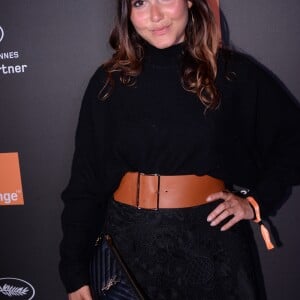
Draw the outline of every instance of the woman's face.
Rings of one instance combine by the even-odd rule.
[[[146,41],[157,48],[163,49],[184,41],[185,34],[185,30],[188,20],[188,9],[192,6],[192,2],[187,0],[131,0],[131,14],[130,19],[137,33]]]

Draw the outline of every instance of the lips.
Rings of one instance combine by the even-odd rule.
[[[170,26],[168,25],[169,26],[164,26],[157,28],[151,29],[152,33],[155,35],[164,35],[168,31]]]

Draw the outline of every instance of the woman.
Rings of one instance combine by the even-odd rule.
[[[110,41],[115,52],[112,58],[94,74],[84,95],[76,136],[76,145],[70,181],[62,196],[65,204],[62,220],[64,236],[61,246],[60,273],[71,300],[91,300],[88,267],[95,239],[100,231],[109,232],[138,284],[149,299],[266,299],[259,264],[249,220],[259,219],[259,210],[265,217],[278,206],[288,187],[299,182],[299,110],[276,81],[260,67],[243,55],[221,49],[212,14],[205,0],[119,0],[117,20]],[[132,196],[127,189],[134,191]]]

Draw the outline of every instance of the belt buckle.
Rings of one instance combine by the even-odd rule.
[[[160,174],[155,173],[153,174],[147,174],[139,172],[138,171],[137,184],[136,202],[136,207],[139,209],[143,208],[141,207],[140,206],[140,177],[143,176],[156,176],[157,178],[157,190],[156,195],[157,193],[156,202],[156,208],[151,208],[150,210],[158,211],[159,210],[160,192]]]

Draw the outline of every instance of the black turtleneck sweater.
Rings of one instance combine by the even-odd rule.
[[[142,72],[133,86],[124,86],[115,75],[115,86],[109,99],[105,101],[98,100],[98,94],[105,81],[105,72],[100,67],[91,79],[83,99],[76,136],[76,144],[70,181],[62,195],[65,206],[62,218],[64,236],[61,246],[61,259],[60,268],[61,276],[68,292],[73,291],[88,283],[88,261],[97,234],[101,229],[105,216],[106,203],[112,196],[123,174],[128,171],[136,171],[166,175],[171,174],[208,174],[224,180],[228,186],[236,185],[249,188],[259,202],[264,216],[270,213],[278,207],[287,187],[300,182],[299,154],[300,150],[299,110],[279,83],[261,67],[243,55],[221,50],[218,59],[218,72],[216,83],[221,95],[221,106],[215,111],[206,111],[197,96],[182,89],[180,78],[182,45],[177,45],[161,51],[151,46],[146,46]]]

